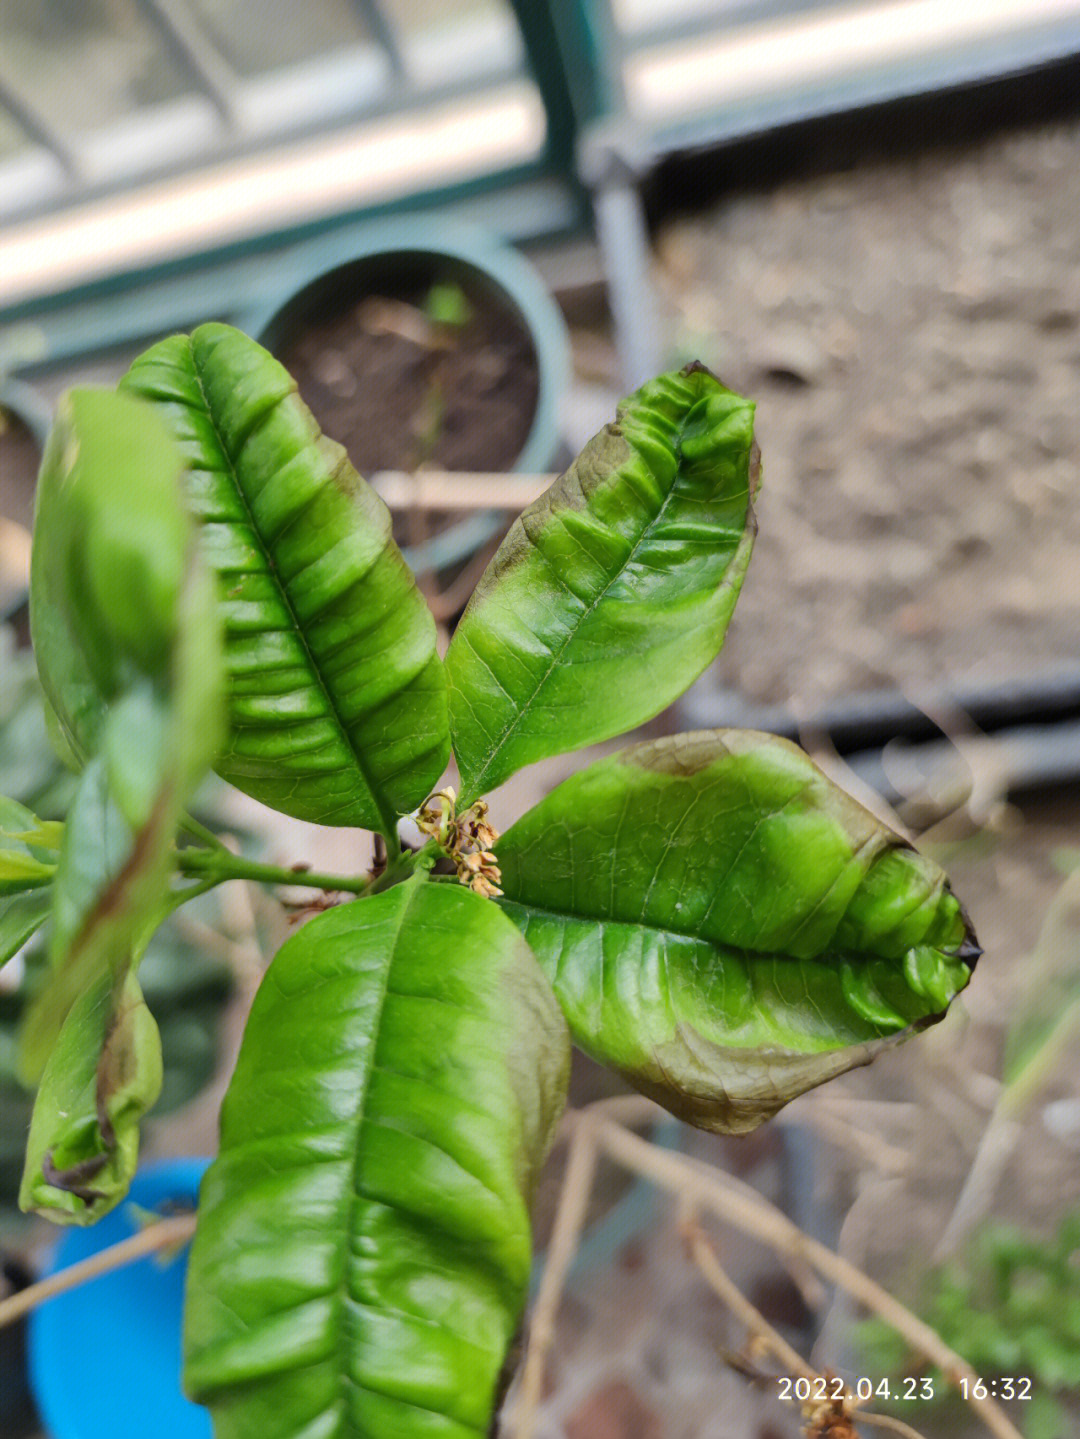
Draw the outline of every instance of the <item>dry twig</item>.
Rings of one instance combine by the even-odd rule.
[[[977,1398],[973,1391],[976,1372],[939,1337],[937,1333],[867,1275],[806,1234],[760,1195],[751,1200],[713,1176],[708,1176],[681,1155],[659,1149],[610,1120],[601,1117],[594,1120],[599,1146],[624,1166],[644,1176],[688,1202],[712,1212],[781,1253],[801,1257],[892,1326],[907,1341],[940,1368],[954,1386],[963,1377],[969,1381],[967,1401],[996,1439],[1024,1439],[999,1405],[990,1398]]]
[[[680,1222],[680,1230],[687,1245],[690,1256],[706,1281],[748,1331],[755,1346],[770,1354],[783,1368],[785,1372],[813,1380],[821,1376],[768,1322],[731,1279],[721,1265],[714,1246],[692,1214]]]
[[[771,1355],[787,1374],[798,1375],[813,1381],[822,1381],[828,1386],[828,1376],[819,1372],[799,1355],[741,1292],[720,1264],[713,1244],[692,1215],[681,1223],[691,1257],[707,1282],[747,1330],[755,1347]],[[848,1420],[851,1439],[858,1439],[853,1420],[889,1429],[910,1439],[924,1439],[917,1431],[899,1419],[860,1410],[858,1398],[846,1388],[841,1402],[825,1399],[804,1405],[804,1414],[811,1425],[818,1423],[818,1412],[824,1404],[833,1409],[832,1417]]]
[[[554,1336],[556,1315],[568,1272],[573,1260],[584,1223],[594,1178],[597,1154],[594,1117],[585,1112],[578,1115],[573,1133],[550,1245],[530,1330],[514,1424],[515,1439],[531,1439],[543,1388],[545,1366]]]
[[[132,1236],[38,1282],[0,1302],[0,1327],[10,1324],[54,1296],[70,1290],[155,1252],[186,1244],[195,1232],[196,1214],[190,1213],[168,1218],[148,1226]]]

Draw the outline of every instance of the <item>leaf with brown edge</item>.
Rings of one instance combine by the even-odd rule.
[[[97,1221],[125,1196],[135,1171],[139,1147],[139,1122],[158,1097],[163,1077],[159,1033],[132,972],[128,971],[118,985],[110,974],[102,974],[79,998],[68,1015],[49,1059],[35,1100],[19,1202],[21,1207],[70,1224],[88,1225]]]
[[[502,836],[497,848],[505,897],[498,902],[523,931],[557,993],[576,1043],[690,1123],[730,1133],[751,1130],[802,1091],[872,1059],[881,1049],[938,1021],[967,982],[979,952],[973,932],[942,871],[835,786],[799,748],[773,735],[718,729],[632,746],[566,780]]]

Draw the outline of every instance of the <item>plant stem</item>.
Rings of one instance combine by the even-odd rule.
[[[399,853],[396,858],[391,858],[384,871],[364,886],[363,892],[368,895],[381,892],[405,880],[418,871],[425,870],[429,871],[441,854],[434,842],[429,840],[420,850],[410,850]]]
[[[216,883],[238,878],[269,884],[306,887],[360,894],[368,889],[367,877],[333,875],[266,864],[233,854],[226,850],[192,850],[181,850],[177,857],[178,869],[184,874],[192,876],[204,876]]]
[[[191,836],[200,839],[211,848],[215,850],[227,850],[227,847],[219,837],[191,815],[186,814],[180,819],[179,828]]]
[[[402,847],[396,824],[396,822],[380,833],[386,845],[388,860],[392,863],[402,855]]]
[[[173,914],[179,908],[191,900],[213,889],[222,882],[222,877],[212,875],[184,889],[172,892],[163,908],[162,920]]]

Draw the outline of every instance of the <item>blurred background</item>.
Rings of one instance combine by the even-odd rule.
[[[213,318],[242,325],[286,360],[315,414],[392,504],[397,534],[447,634],[510,520],[648,375],[697,357],[757,403],[764,472],[757,551],[723,654],[646,734],[738,723],[796,736],[835,776],[947,866],[987,951],[962,1003],[917,1043],[796,1102],[757,1137],[721,1141],[643,1119],[653,1140],[741,1178],[932,1323],[984,1376],[1030,1376],[1032,1398],[1006,1407],[1025,1439],[1071,1439],[1080,1413],[1080,0],[989,0],[975,8],[918,0],[416,0],[0,0],[0,791],[56,818],[67,802],[38,706],[24,607],[35,474],[55,398],[72,383],[112,383],[154,338]],[[744,1332],[687,1257],[672,1204],[605,1163],[562,1305],[537,1434],[543,1439],[791,1439],[802,1432],[797,1408],[745,1374]],[[165,1037],[169,1083],[146,1146],[151,1154],[207,1153],[247,999],[287,923],[274,902],[234,886],[160,939],[143,977]],[[723,1264],[762,1313],[818,1368],[879,1378],[932,1372],[885,1326],[724,1224],[708,1223]],[[10,1286],[40,1265],[50,1236],[13,1209],[29,1103],[12,1078],[12,1044],[33,949],[8,965],[0,998],[0,1233]],[[211,786],[198,813],[272,860],[366,865],[370,839],[277,820]],[[955,1399],[896,1409],[926,1439],[963,1439],[990,1431]],[[499,827],[585,760],[577,755],[535,767],[493,797]],[[0,1387],[0,1433],[37,1433],[13,1334]],[[541,1197],[537,1244],[545,1246],[565,1157],[556,1151]],[[610,1096],[618,1086],[582,1060],[574,1073],[577,1102]]]

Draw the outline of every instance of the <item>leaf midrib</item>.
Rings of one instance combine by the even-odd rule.
[[[830,953],[827,947],[815,955],[795,957],[776,950],[761,950],[745,946],[724,943],[677,927],[652,921],[624,919],[609,915],[604,917],[568,912],[537,903],[515,899],[507,895],[496,901],[504,911],[511,906],[533,917],[550,920],[559,924],[572,923],[592,924],[599,929],[610,926],[639,931],[651,935],[664,935],[701,944],[716,952],[726,949],[751,959],[795,964],[825,962]],[[832,950],[832,957],[869,963],[888,958],[872,952],[848,949]],[[900,961],[886,960],[900,967]]]
[[[405,891],[404,902],[399,902],[399,911],[381,975],[375,1022],[370,1031],[372,1038],[369,1061],[364,1068],[363,1083],[357,1106],[352,1155],[347,1222],[343,1231],[345,1253],[340,1284],[336,1295],[339,1319],[335,1329],[338,1338],[336,1385],[340,1398],[342,1415],[348,1415],[348,1394],[353,1382],[348,1370],[349,1345],[345,1335],[353,1336],[355,1326],[351,1316],[355,1305],[349,1286],[350,1270],[348,1262],[357,1214],[360,1208],[368,1202],[360,1192],[361,1140],[365,1124],[367,1103],[378,1051],[384,1013],[390,990],[390,977],[397,955],[402,932],[423,878],[419,876],[399,888]]]
[[[292,629],[302,648],[310,675],[325,700],[329,714],[353,760],[360,779],[373,801],[383,824],[385,837],[390,841],[397,834],[397,819],[373,781],[351,737],[335,698],[326,681],[264,536],[257,523],[246,492],[240,481],[237,465],[222,433],[204,385],[201,367],[194,346],[189,336],[189,349],[193,372],[205,412],[220,450],[228,465],[228,472],[264,564],[264,573],[268,575],[288,615]],[[284,401],[278,399],[256,424],[263,424]]]
[[[483,779],[513,732],[529,712],[537,697],[560,662],[566,648],[632,561],[656,524],[660,521],[673,498],[682,464],[682,443],[686,426],[686,414],[679,424],[676,442],[676,473],[660,507],[644,526],[630,553],[610,578],[588,607],[568,630],[557,650],[552,652],[550,663],[536,684],[531,694],[502,732],[483,765],[473,778],[475,794],[463,796],[462,804],[483,792]],[[560,586],[564,591],[569,588],[560,580]],[[535,544],[525,532],[531,546],[535,549]],[[589,500],[585,499],[585,509],[589,509]],[[635,449],[634,454],[640,456],[640,450]]]

